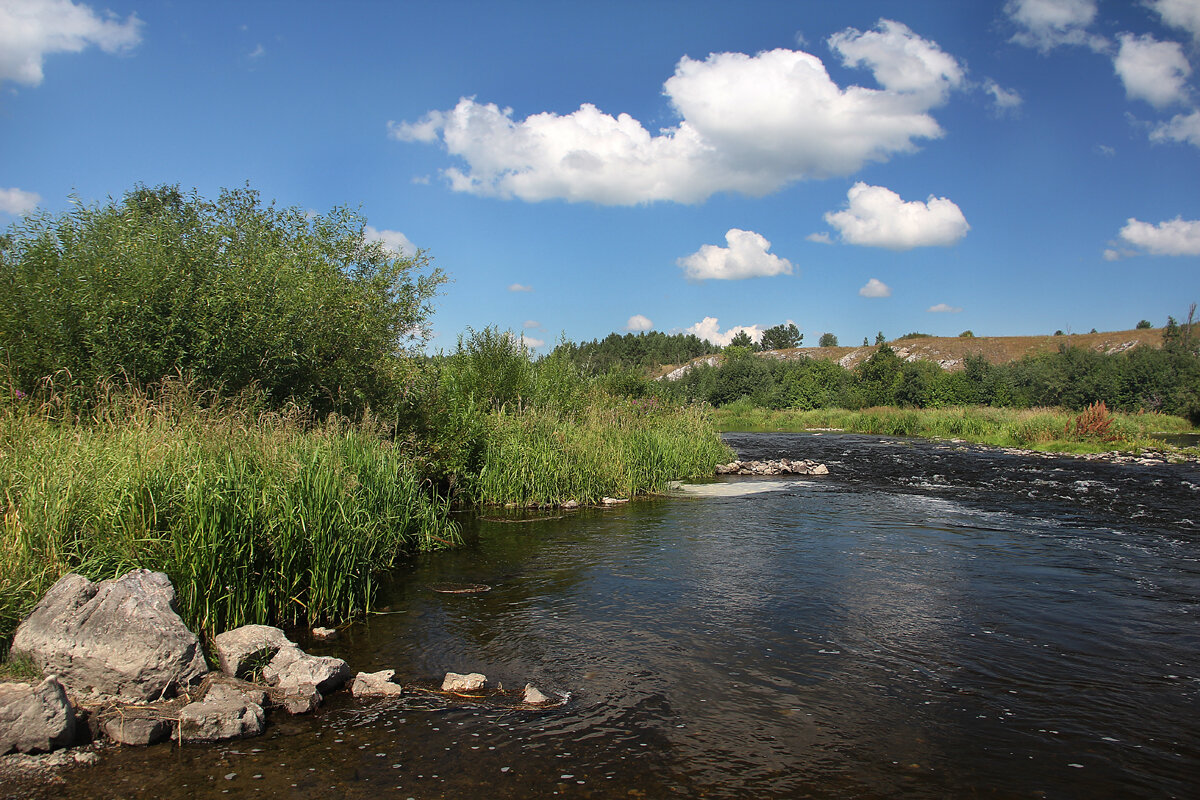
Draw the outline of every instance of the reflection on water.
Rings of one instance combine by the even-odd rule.
[[[665,797],[892,797],[1133,797],[1196,796],[1200,771],[1200,545],[1197,541],[1200,476],[1193,467],[1128,467],[1061,460],[1025,460],[974,448],[862,437],[758,434],[730,437],[745,457],[813,457],[830,464],[831,476],[795,479],[784,490],[744,496],[656,500],[534,523],[468,522],[469,547],[418,559],[397,573],[386,610],[331,644],[305,643],[312,652],[341,655],[358,671],[394,668],[407,680],[436,681],[444,671],[479,671],[515,690],[527,683],[572,693],[565,707],[542,711],[467,705],[447,708],[407,699],[367,704],[336,696],[312,718],[276,718],[267,736],[224,745],[111,751],[99,766],[73,772],[46,796],[95,797]],[[441,583],[485,583],[487,593],[450,595],[432,590]]]

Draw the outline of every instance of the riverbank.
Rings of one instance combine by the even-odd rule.
[[[219,401],[178,387],[152,397],[138,392],[113,393],[89,407],[86,416],[16,398],[0,405],[0,658],[17,624],[49,586],[69,571],[100,581],[139,567],[167,573],[178,590],[180,611],[187,624],[205,636],[247,623],[292,625],[340,622],[367,612],[375,601],[378,576],[409,554],[458,545],[458,528],[449,513],[452,504],[583,505],[665,491],[669,481],[707,475],[732,456],[701,409],[613,397],[598,392],[583,396],[570,413],[552,407],[472,411],[460,451],[480,453],[478,460],[450,463],[428,441],[395,439],[369,418],[355,422],[333,415],[319,422],[302,413],[266,412],[235,400]]]
[[[1153,434],[1191,434],[1199,431],[1182,418],[1154,413],[1127,414],[1110,412],[1100,404],[1080,413],[1045,408],[1017,409],[979,406],[931,409],[871,408],[857,411],[842,409],[788,410],[761,409],[746,403],[735,403],[713,411],[713,420],[722,432],[796,432],[830,430],[868,434],[954,440],[1005,448],[1036,455],[1048,453],[1119,459],[1200,460],[1200,448],[1171,446]]]

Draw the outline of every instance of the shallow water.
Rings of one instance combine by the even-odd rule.
[[[310,652],[340,655],[359,671],[395,668],[405,681],[436,682],[445,671],[478,671],[516,691],[526,683],[571,694],[564,707],[539,711],[412,698],[367,704],[336,695],[311,718],[275,717],[266,736],[229,744],[108,750],[99,766],[72,771],[46,796],[109,797],[652,797],[1191,797],[1200,792],[1200,478],[1196,466],[1149,467],[1014,456],[972,446],[848,435],[740,434],[728,438],[744,458],[813,457],[828,464],[831,476],[792,479],[782,490],[742,496],[652,500],[541,521],[467,521],[468,547],[418,559],[398,572],[385,610],[329,645],[301,641]],[[447,582],[487,584],[486,593],[446,594],[432,589]]]

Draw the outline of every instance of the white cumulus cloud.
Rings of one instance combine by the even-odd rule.
[[[885,187],[858,182],[848,192],[848,204],[845,210],[824,214],[825,221],[838,230],[842,241],[851,244],[886,248],[899,251],[925,246],[948,246],[960,241],[966,234],[970,227],[958,206],[947,198],[929,197],[927,201],[903,201],[898,194]]]
[[[42,199],[38,194],[22,190],[15,188],[0,188],[0,212],[15,216],[23,216],[32,211]]]
[[[1088,33],[1087,29],[1095,19],[1097,11],[1096,0],[1010,0],[1005,6],[1005,11],[1018,29],[1011,41],[1046,52],[1059,44],[1085,44],[1097,48],[1103,46],[1103,40]]]
[[[1183,220],[1180,216],[1175,219],[1161,222],[1156,225],[1130,218],[1120,232],[1121,238],[1153,255],[1200,255],[1200,220]]]
[[[705,317],[702,321],[694,324],[683,332],[695,335],[700,338],[722,347],[727,346],[739,332],[745,332],[754,342],[758,342],[761,338],[763,331],[760,325],[744,326],[735,326],[722,333],[719,329],[718,318],[714,317]]]
[[[38,86],[44,78],[43,67],[46,55],[63,52],[77,53],[94,44],[110,54],[130,50],[140,42],[142,23],[134,13],[122,22],[110,12],[103,17],[97,15],[89,6],[64,0],[3,0],[0,4],[0,81],[9,80],[29,86]]]
[[[1162,18],[1166,24],[1189,32],[1194,39],[1200,40],[1200,3],[1196,0],[1152,0],[1149,4]]]
[[[402,232],[390,230],[378,230],[368,224],[364,229],[364,240],[381,242],[384,248],[400,256],[410,257],[416,254],[417,248]]]
[[[875,278],[871,278],[864,286],[859,289],[858,294],[861,296],[871,298],[885,298],[891,296],[891,289],[887,285]]]
[[[629,318],[625,326],[625,331],[636,332],[648,331],[653,329],[653,322],[647,317],[640,314],[635,314]]]
[[[871,68],[876,80],[885,90],[927,96],[931,104],[943,102],[950,90],[963,85],[964,70],[957,60],[943,51],[934,43],[916,36],[906,25],[885,19],[880,21],[876,30],[863,32],[850,28],[829,38],[829,46],[840,55],[846,66]]]
[[[1151,36],[1123,33],[1119,35],[1120,46],[1114,61],[1114,69],[1122,81],[1128,98],[1144,100],[1157,108],[1163,108],[1172,104],[1187,101],[1186,81],[1192,70],[1179,43],[1158,41]]]
[[[725,237],[728,247],[706,244],[693,254],[677,259],[677,265],[683,269],[686,277],[689,281],[718,280],[738,280],[753,277],[762,277],[793,273],[791,262],[768,252],[771,243],[760,234],[731,227]]]
[[[1154,128],[1150,135],[1151,141],[1172,141],[1189,143],[1200,148],[1200,111],[1195,111],[1189,114],[1178,114],[1169,121],[1160,124]]]
[[[959,313],[964,310],[960,307],[954,307],[944,303],[939,303],[927,309],[927,312],[938,313]]]
[[[511,109],[465,97],[451,110],[430,112],[415,122],[388,123],[390,136],[403,141],[440,142],[461,164],[442,171],[452,190],[535,202],[552,198],[623,206],[662,200],[693,204],[725,190],[759,197],[799,180],[852,174],[867,164],[916,149],[918,140],[939,138],[943,131],[929,112],[945,101],[947,92],[963,84],[963,68],[954,58],[901,24],[882,19],[876,31],[847,30],[830,38],[829,44],[848,66],[869,68],[882,89],[852,85],[842,88],[831,79],[821,59],[804,51],[777,49],[756,54],[714,53],[703,61],[684,56],[662,88],[680,121],[653,134],[629,114],[609,115],[588,102],[566,116],[545,111],[518,120]]]
[[[507,288],[509,292],[533,292],[533,287],[529,285],[525,285],[518,283],[512,283]]]

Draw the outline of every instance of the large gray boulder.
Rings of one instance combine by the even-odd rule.
[[[30,616],[18,627],[12,643],[12,654],[28,656],[45,674],[56,674],[72,695],[84,700],[150,701],[173,696],[176,692],[197,682],[208,670],[199,640],[184,624],[175,610],[175,591],[165,573],[136,569],[119,578],[97,584],[78,574],[65,575],[49,590]]]
[[[240,678],[245,678],[260,670],[275,657],[282,648],[296,648],[295,643],[288,639],[281,629],[265,625],[252,624],[243,626],[214,636],[213,645],[221,671],[228,675]]]
[[[22,683],[0,683],[0,756],[15,751],[26,753],[46,752],[72,744],[75,738],[76,718],[63,686],[54,676],[49,676],[38,685]]]

